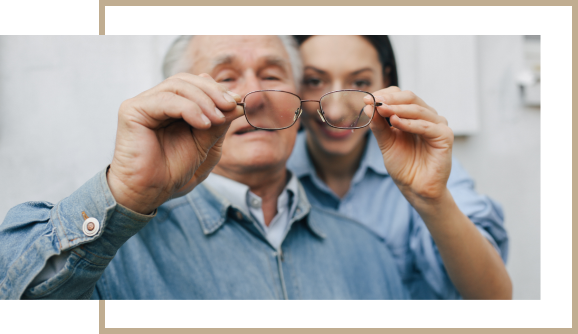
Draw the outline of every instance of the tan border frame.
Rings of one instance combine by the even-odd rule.
[[[163,333],[186,333],[221,334],[288,334],[298,332],[302,334],[349,334],[354,332],[350,329],[222,329],[163,329]],[[158,0],[121,0],[117,1],[107,0],[99,0],[99,34],[104,35],[104,6],[149,6],[153,5],[174,6],[202,5],[208,3],[203,1],[166,0],[162,1]],[[578,208],[578,178],[573,177],[578,167],[578,136],[574,131],[578,126],[577,102],[572,99],[572,226],[578,222],[578,214],[574,213],[574,208]],[[515,0],[488,0],[484,1],[469,1],[468,5],[484,5],[507,6],[519,5],[528,6],[544,5],[549,6],[572,6],[573,1]],[[458,334],[464,333],[464,329],[356,329],[354,333],[367,334],[399,333]],[[105,303],[102,299],[99,303],[99,333],[116,334],[156,333],[160,330],[152,329],[140,329],[136,330],[124,329],[105,329],[104,325],[105,313]],[[571,333],[571,329],[475,329],[466,330],[467,333],[513,333],[528,334],[541,333],[554,331]],[[291,5],[299,6],[326,5],[351,5],[351,1],[341,0],[292,0]],[[376,6],[391,5],[400,5],[400,1],[382,0],[362,0],[356,2],[356,5]],[[578,276],[578,270],[574,262],[578,256],[575,243],[572,241],[572,277]],[[244,0],[243,4],[253,6],[270,6],[271,2],[267,0]],[[209,3],[214,6],[240,5],[238,1],[231,0],[214,0]],[[403,2],[404,6],[425,5],[432,5],[432,1],[418,0],[408,0]],[[435,5],[464,5],[464,1],[449,0],[435,1]],[[573,56],[572,58],[572,96],[576,89],[574,72],[578,71]],[[572,7],[572,33],[576,32],[576,25],[574,19],[574,14],[576,10]],[[574,306],[574,297],[578,292],[574,287],[574,279],[572,279],[572,305]],[[575,241],[578,230],[573,228],[571,240]],[[572,324],[576,318],[576,310],[573,306]],[[572,53],[578,54],[574,52],[578,47],[573,42]]]

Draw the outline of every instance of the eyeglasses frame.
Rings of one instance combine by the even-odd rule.
[[[303,111],[302,106],[303,102],[317,102],[319,105],[318,113],[324,123],[331,127],[338,129],[344,129],[351,130],[363,128],[368,126],[371,122],[375,114],[376,107],[383,105],[381,102],[376,102],[374,97],[371,93],[364,91],[360,90],[348,89],[338,90],[328,92],[323,95],[317,100],[302,100],[301,97],[293,93],[281,90],[260,90],[252,91],[246,94],[243,98],[242,102],[237,102],[237,105],[243,107],[243,113],[248,123],[253,127],[257,129],[273,131],[286,129],[294,125],[300,117]],[[255,126],[250,122],[246,114],[245,109],[245,105],[246,97],[251,94],[260,92],[281,92],[290,94],[296,96],[300,101],[299,112],[297,116],[294,120],[292,124],[288,126],[280,128],[263,128]],[[371,117],[368,123],[365,125],[357,127],[349,127],[345,128],[332,125],[326,121],[324,112],[320,102],[325,96],[330,94],[345,91],[360,92],[365,93],[371,96],[373,100],[374,109]],[[363,108],[360,114],[363,112]]]

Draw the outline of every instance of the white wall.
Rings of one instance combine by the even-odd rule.
[[[505,224],[510,236],[510,248],[507,268],[513,281],[515,299],[540,299],[540,108],[524,107],[517,80],[526,66],[524,50],[524,40],[522,36],[475,36],[476,91],[478,113],[464,112],[464,117],[477,117],[475,129],[469,136],[456,136],[453,152],[475,180],[477,190],[501,202],[505,213]],[[444,57],[443,50],[428,52],[416,45],[423,39],[437,40],[440,36],[392,36],[392,42],[399,64],[401,89],[426,90],[419,78],[421,72],[419,57]],[[471,94],[469,83],[466,92],[456,89],[456,85],[447,85],[455,95]],[[429,103],[443,116],[445,111],[425,98],[425,103]],[[456,40],[454,47],[458,47],[464,36],[448,36]],[[471,120],[459,123],[460,129],[468,129],[462,124],[472,124]],[[449,78],[440,78],[438,82],[442,87]],[[455,71],[448,68],[449,77],[455,77]],[[452,48],[448,46],[446,53],[452,52]],[[440,91],[438,86],[431,91]],[[448,118],[450,128],[453,121]],[[468,71],[465,75],[471,75],[472,71]],[[436,58],[429,62],[435,64]],[[430,77],[426,82],[433,82]],[[440,58],[439,63],[445,62]],[[429,42],[421,45],[433,44]],[[469,41],[466,47],[470,48]]]
[[[117,36],[59,37],[1,36],[0,41],[0,221],[10,208],[25,201],[42,200],[56,202],[68,195],[110,162],[113,153],[116,127],[116,113],[121,102],[153,86],[161,80],[160,65],[164,51],[173,38],[169,36],[131,37]],[[507,266],[514,283],[514,298],[519,299],[540,299],[540,168],[540,109],[522,107],[516,79],[523,66],[523,40],[521,36],[475,36],[466,39],[473,58],[463,59],[477,76],[469,78],[468,93],[476,98],[475,114],[465,110],[464,117],[476,117],[473,135],[456,137],[454,152],[477,182],[477,189],[497,200],[504,206],[506,225],[511,237],[509,260]],[[424,94],[432,94],[424,83],[425,70],[409,65],[424,54],[424,50],[416,47],[417,39],[428,45],[433,44],[429,37],[393,36],[392,40],[400,66],[400,80],[402,88],[424,90]],[[456,53],[448,54],[451,50],[459,50],[459,44],[429,53],[429,62],[440,63]],[[450,88],[460,95],[460,86],[453,84]],[[455,121],[471,125],[471,118]],[[442,116],[445,111],[432,104]]]

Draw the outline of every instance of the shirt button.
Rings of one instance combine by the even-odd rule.
[[[97,234],[99,230],[99,223],[97,219],[95,218],[86,218],[84,222],[82,227],[83,233],[87,236],[93,236]]]
[[[251,206],[254,208],[260,208],[261,206],[261,201],[256,198],[252,198],[250,201]]]
[[[243,216],[241,212],[239,211],[237,211],[236,214],[236,216],[238,220],[242,220],[243,218]]]

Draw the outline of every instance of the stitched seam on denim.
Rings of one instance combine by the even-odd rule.
[[[104,173],[104,176],[101,175],[99,178],[99,182],[98,183],[101,190],[101,193],[105,196],[103,196],[107,206],[108,207],[112,206],[115,203],[110,204],[106,195],[107,193],[103,185],[102,178],[104,177],[105,180],[103,181],[107,182],[107,174],[109,167],[110,169],[110,164],[109,164],[106,169]]]
[[[64,283],[69,280],[76,269],[76,265],[77,265],[80,259],[80,258],[73,262],[73,267],[74,269],[70,275],[61,283],[55,286],[50,289],[48,289],[42,293],[38,293],[40,294],[34,296],[35,299],[44,297],[45,296],[53,292]],[[45,284],[51,279],[49,277],[49,279],[35,287],[35,288]]]
[[[61,201],[56,205],[55,210],[56,208],[56,217],[55,217],[58,221],[60,226],[61,226],[62,231],[67,241],[69,238],[67,234],[66,231],[62,222],[62,220],[60,216],[60,212],[59,208],[62,201]]]
[[[131,220],[136,220],[139,222],[146,223],[152,218],[135,217],[137,218],[131,217],[121,212],[115,207],[115,213],[117,213]]]
[[[211,234],[224,224],[226,219],[226,211],[228,208],[228,206],[221,207],[220,214],[221,218],[215,223],[207,222],[203,215],[200,214],[200,210],[194,200],[191,199],[189,202],[192,207],[194,212],[198,219],[205,234]],[[206,228],[209,226],[211,228]]]
[[[283,299],[286,300],[288,299],[288,295],[287,293],[286,286],[283,269],[282,262],[279,254],[278,252],[276,258],[277,262],[277,266],[278,268],[280,281],[283,295]]]
[[[277,299],[281,300],[282,299],[280,295],[278,294],[277,285],[278,277],[279,273],[277,269],[272,267],[272,261],[271,261],[269,256],[267,254],[267,262],[270,272],[272,280],[273,286],[273,291]],[[275,258],[275,263],[276,261],[276,256],[274,256]]]
[[[78,268],[78,265],[84,260],[81,256],[74,262],[73,266],[73,270],[71,271],[66,279],[57,285],[50,289],[49,289],[43,293],[39,294],[36,298],[40,298],[45,297],[52,293],[54,293],[57,289],[61,287],[73,277]],[[86,261],[87,262],[91,263],[89,262],[91,261]]]
[[[214,197],[214,199],[218,201],[221,207],[220,214],[221,218],[216,222],[210,225],[216,224],[217,228],[212,229],[209,233],[212,233],[226,222],[227,210],[233,205],[227,199],[223,198],[217,193],[212,188],[205,185],[201,185],[203,190],[207,192]],[[204,226],[207,219],[200,215],[200,211],[195,204],[194,208],[196,211],[197,216],[202,224]],[[190,203],[194,203],[192,194],[188,198]],[[207,222],[208,225],[210,222]],[[199,197],[201,196],[196,196]]]
[[[96,253],[91,252],[86,249],[81,247],[81,248],[83,251],[88,253],[96,257],[106,260],[112,260],[113,257],[105,257],[94,254]]]
[[[62,244],[57,232],[57,229],[51,221],[49,220],[52,225],[53,229],[52,228],[52,232],[56,237],[58,241],[59,245],[59,250],[62,250]]]
[[[91,264],[95,266],[104,267],[108,266],[107,265],[99,264],[93,262],[87,259],[80,254],[73,250],[70,251],[80,257],[80,259]],[[106,260],[110,260],[105,258],[104,258]],[[95,255],[95,257],[99,257],[97,256]]]

